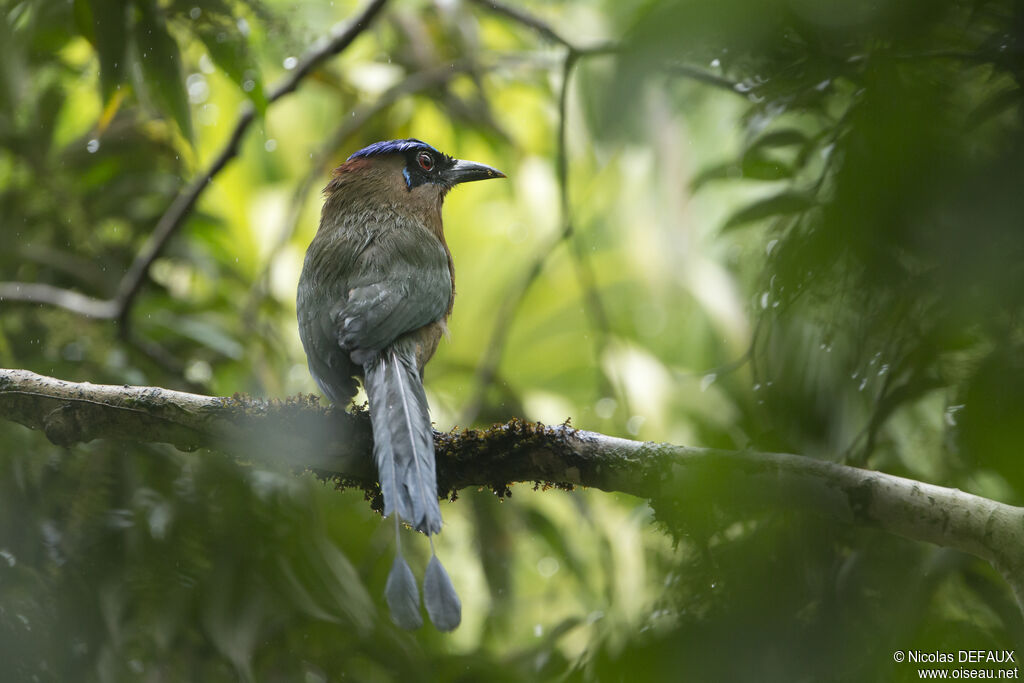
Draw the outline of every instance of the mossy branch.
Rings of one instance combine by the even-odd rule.
[[[513,482],[536,482],[566,488],[579,485],[651,498],[669,498],[685,490],[711,467],[729,477],[729,491],[745,504],[795,508],[970,553],[988,561],[1007,579],[1024,611],[1024,509],[971,494],[882,473],[789,454],[718,450],[633,441],[575,429],[567,424],[551,426],[514,420],[485,430],[459,430],[435,434],[439,488],[446,496],[468,486],[487,486],[504,493]],[[212,449],[243,460],[269,461],[293,468],[308,469],[377,495],[369,417],[365,411],[348,412],[323,406],[311,395],[271,401],[241,397],[210,397],[153,387],[115,386],[68,382],[22,370],[0,370],[0,417],[40,430],[55,444],[66,446],[102,438],[168,443],[182,450]]]

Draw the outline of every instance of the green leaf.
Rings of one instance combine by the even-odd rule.
[[[196,29],[197,34],[207,48],[211,58],[239,87],[251,101],[260,115],[265,114],[267,103],[262,80],[257,64],[250,51],[245,38],[237,28],[236,24],[223,17],[203,14],[204,21]]]
[[[743,159],[741,167],[742,178],[747,179],[772,181],[792,177],[794,171],[789,165],[765,155],[757,154],[747,154]]]
[[[815,205],[814,200],[806,194],[792,191],[786,191],[758,201],[742,209],[729,218],[723,227],[723,232],[756,221],[775,216],[788,215],[805,211]]]
[[[717,180],[732,179],[739,178],[741,173],[739,165],[732,161],[713,166],[702,171],[695,176],[691,182],[691,189],[695,192],[709,182]]]
[[[96,43],[93,12],[88,0],[74,0],[73,7],[73,16],[76,27],[81,35],[95,47]]]
[[[563,563],[568,571],[579,577],[586,577],[586,568],[585,564],[574,551],[565,536],[546,514],[533,510],[525,510],[524,518],[535,538],[544,541]]]
[[[737,180],[741,179],[773,181],[792,177],[794,173],[793,169],[790,165],[766,155],[756,154],[747,154],[740,163],[728,162],[713,166],[702,171],[691,181],[691,190],[697,191],[709,182],[720,180]]]
[[[36,108],[37,114],[37,119],[41,131],[47,131],[35,138],[35,143],[39,145],[40,154],[44,154],[49,151],[56,125],[56,121],[64,102],[66,92],[60,84],[55,83],[49,85],[41,94]]]
[[[336,604],[348,617],[360,633],[365,633],[372,629],[376,613],[375,602],[366,589],[358,572],[344,553],[324,536],[316,536],[315,548],[306,544],[305,550],[312,563],[315,558],[321,560],[323,568],[329,573],[320,575],[325,585],[324,593],[320,596],[321,600],[326,600],[328,596],[333,597]]]
[[[987,98],[967,115],[966,128],[972,130],[991,119],[1020,104],[1024,99],[1020,88],[1016,87],[999,91]]]
[[[754,152],[770,148],[774,148],[798,145],[803,145],[807,143],[807,138],[805,134],[798,130],[794,129],[780,129],[765,134],[755,140],[747,147],[746,154],[750,154]]]
[[[228,358],[239,360],[244,356],[245,350],[244,346],[222,328],[221,322],[211,316],[205,318],[176,316],[168,312],[164,312],[160,314],[154,314],[153,319],[181,336],[188,338]]]
[[[112,95],[125,81],[126,69],[126,53],[128,34],[127,0],[79,0],[74,7],[77,22],[91,22],[91,31],[83,30],[83,36],[92,41],[97,53],[100,65],[101,87],[104,100],[109,100]]]
[[[765,134],[753,141],[744,152],[741,164],[742,177],[747,179],[764,180],[778,180],[792,177],[794,173],[793,165],[780,160],[768,152],[784,147],[801,146],[801,154],[808,146],[809,142],[806,136],[801,131],[794,129],[780,129]],[[798,167],[800,164],[800,158],[798,154]]]
[[[285,580],[283,587],[287,592],[292,606],[298,610],[316,619],[328,622],[339,623],[340,619],[322,606],[317,598],[313,597],[296,574],[290,563],[286,557],[280,556],[277,559],[279,568]]]
[[[166,29],[164,18],[158,15],[155,7],[147,2],[139,2],[140,13],[134,28],[135,45],[146,83],[162,110],[172,116],[183,136],[191,142],[193,138],[190,108],[184,81],[178,45]]]

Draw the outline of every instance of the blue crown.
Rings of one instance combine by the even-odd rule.
[[[350,161],[355,159],[364,158],[393,153],[403,153],[411,150],[422,149],[426,149],[434,152],[440,154],[437,150],[430,145],[419,140],[410,138],[411,139],[401,139],[376,142],[352,154],[346,161]]]

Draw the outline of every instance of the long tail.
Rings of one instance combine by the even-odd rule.
[[[426,398],[411,343],[402,344],[401,340],[364,365],[365,387],[369,401],[374,441],[374,454],[384,499],[384,516],[395,513],[418,530],[429,534],[440,533],[442,520],[437,495],[433,436]]]
[[[402,556],[398,528],[399,517],[429,536],[440,532],[442,523],[437,494],[433,435],[425,394],[416,361],[414,344],[399,340],[364,365],[364,383],[369,401],[374,440],[374,456],[383,495],[385,516],[396,514],[396,559],[389,576],[385,594],[393,618],[399,626],[409,629],[418,628],[422,622],[419,616],[419,595],[410,569]],[[461,604],[448,575],[434,553],[428,566],[424,584],[424,601],[431,620],[438,629],[450,632],[461,622]]]

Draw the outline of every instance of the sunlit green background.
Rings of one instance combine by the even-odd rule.
[[[557,31],[574,48],[563,112],[560,107],[567,48],[508,15],[467,0],[396,1],[345,51],[269,107],[265,97],[333,27],[361,10],[360,3],[269,0],[1,0],[0,36],[0,280],[51,284],[106,300],[174,197],[218,155],[246,104],[258,111],[236,158],[214,180],[152,269],[132,311],[127,339],[116,324],[42,305],[0,300],[0,365],[72,380],[272,397],[315,392],[296,332],[293,294],[331,167],[376,140],[416,136],[455,156],[495,165],[509,180],[460,186],[445,202],[458,291],[450,334],[425,372],[436,427],[485,425],[515,416],[639,439],[728,448],[782,451],[873,468],[1018,504],[1024,489],[1024,179],[1021,90],[1024,73],[1024,3],[1011,0],[532,2],[519,6]],[[652,501],[596,491],[536,491],[522,483],[502,502],[488,490],[468,490],[441,508],[447,524],[437,546],[464,601],[464,623],[453,635],[393,628],[380,595],[392,555],[390,532],[357,491],[336,491],[307,474],[154,445],[102,441],[60,450],[40,435],[4,421],[0,427],[0,675],[11,681],[642,680],[910,680],[915,671],[892,663],[893,650],[1001,649],[1024,645],[1021,615],[998,574],[978,559],[805,515],[745,505],[720,472]],[[409,535],[415,569],[426,564],[426,540]]]

